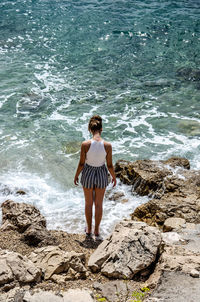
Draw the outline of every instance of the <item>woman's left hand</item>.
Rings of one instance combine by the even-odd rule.
[[[74,180],[74,184],[77,186],[79,182],[78,176],[75,176]]]

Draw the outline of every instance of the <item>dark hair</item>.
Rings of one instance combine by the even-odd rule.
[[[101,131],[102,129],[102,119],[99,115],[95,115],[91,117],[88,125],[88,130],[91,132]]]

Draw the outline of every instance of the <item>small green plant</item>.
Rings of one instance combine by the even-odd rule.
[[[98,294],[95,296],[97,301],[100,302],[104,302],[108,300],[104,297],[102,297]]]
[[[129,288],[127,280],[124,280],[124,281],[126,285],[126,295],[121,297],[120,292],[117,292],[115,293],[117,297],[115,298],[117,298],[116,302],[142,302],[148,293],[149,293],[150,289],[147,287],[143,287],[139,289],[141,290],[136,291],[136,290],[131,293]],[[107,300],[106,298],[101,296],[98,293],[95,297],[97,302],[106,302]],[[128,297],[132,296],[132,299]]]
[[[132,297],[134,297],[134,300],[129,300],[129,302],[142,302],[145,297],[149,291],[149,288],[145,287],[144,287],[139,290],[141,291],[133,291],[132,293]]]

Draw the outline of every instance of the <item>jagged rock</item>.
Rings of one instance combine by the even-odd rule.
[[[99,271],[110,278],[125,279],[123,278],[131,279],[139,272],[144,273],[145,270],[149,270],[150,266],[155,262],[161,242],[161,236],[159,230],[153,227],[150,227],[144,223],[128,220],[127,221],[123,221],[117,224],[112,234],[107,239],[102,242],[90,257],[88,265],[93,272]]]
[[[37,267],[42,269],[44,273],[44,280],[51,279],[54,274],[58,275],[62,273],[65,277],[65,280],[72,280],[82,278],[82,279],[86,278],[86,269],[84,265],[85,259],[85,255],[82,253],[77,253],[73,251],[69,252],[64,251],[58,247],[52,246],[47,246],[47,247],[35,249],[30,255],[29,258]],[[54,281],[56,281],[56,276],[54,276]]]
[[[3,231],[17,230],[17,227],[12,224],[7,220],[1,225],[0,230]]]
[[[1,228],[3,230],[15,230],[23,234],[21,239],[31,246],[35,246],[54,245],[58,243],[56,240],[46,228],[46,220],[37,208],[31,205],[23,203],[16,203],[10,200],[7,200],[1,205],[2,209],[2,218],[3,224]]]
[[[190,165],[189,161],[186,158],[172,157],[166,160],[161,160],[160,162],[164,164],[164,165],[168,165],[173,168],[179,167],[190,170]]]
[[[168,232],[173,230],[176,229],[180,228],[182,226],[186,223],[185,219],[181,218],[171,217],[173,218],[167,218],[164,223],[163,230],[164,232]]]
[[[143,196],[148,195],[156,191],[161,188],[164,177],[171,173],[169,170],[163,167],[158,168],[158,164],[156,161],[146,160],[142,160],[144,161],[139,160],[135,162],[131,162],[120,160],[115,164],[115,172],[117,177],[119,177],[122,182],[129,185],[133,185],[133,188],[136,193]]]
[[[179,186],[175,190],[171,192],[167,190],[163,195],[161,199],[155,198],[142,205],[137,208],[132,215],[132,219],[138,219],[146,222],[151,225],[163,227],[164,222],[168,218],[173,217],[185,219],[186,222],[193,223],[200,223],[199,198],[200,190],[199,192],[200,187],[198,183],[200,179],[200,173],[191,171],[189,176],[195,176],[190,178],[184,179],[179,179]]]
[[[44,217],[37,208],[32,205],[23,203],[17,203],[10,200],[7,200],[1,205],[2,209],[2,221],[3,223],[8,220],[10,224],[12,224],[16,227],[19,232],[24,232],[29,226],[34,224],[42,227],[46,227],[46,220]]]
[[[168,170],[174,173],[165,176],[162,180],[157,179],[158,183],[154,187],[155,192],[153,196],[154,198],[150,200],[145,204],[143,204],[137,208],[132,215],[132,219],[141,220],[151,225],[162,227],[167,218],[175,217],[184,219],[188,223],[199,223],[200,221],[200,171],[190,170],[181,168],[183,169],[174,171]],[[150,186],[147,185],[147,179],[147,175],[146,180],[142,182],[147,186],[148,190],[147,191],[146,186],[142,192],[143,194],[149,190]],[[143,186],[139,185],[139,189],[136,193],[140,193],[140,190],[143,190]],[[185,164],[183,159],[183,165],[187,168],[187,160]],[[150,190],[153,191],[153,185]],[[146,175],[149,173],[145,170]],[[155,167],[154,163],[152,167]],[[150,175],[149,177],[150,181],[151,179]],[[157,174],[155,171],[155,175]],[[155,176],[154,179],[155,182]]]
[[[18,282],[21,284],[25,284],[35,282],[40,280],[41,276],[41,270],[36,267],[26,256],[22,256],[21,254],[4,250],[0,250],[0,284],[1,286],[13,282]]]
[[[184,158],[173,157],[164,161],[142,160],[138,160],[134,162],[124,161],[126,160],[120,160],[116,162],[115,167],[115,172],[117,177],[119,177],[122,182],[129,185],[133,185],[133,191],[142,196],[155,194],[160,189],[161,193],[165,190],[163,181],[167,176],[173,175],[173,174],[170,168],[180,167],[182,168],[189,169],[190,165],[188,160]],[[171,189],[177,188],[177,184],[173,184],[175,185]]]
[[[32,224],[34,225],[30,225],[23,234],[22,239],[23,240],[28,244],[31,246],[36,246],[42,243],[42,245],[56,245],[57,243],[56,239],[55,238],[51,236],[50,232],[44,227],[42,227],[39,225],[38,225]]]

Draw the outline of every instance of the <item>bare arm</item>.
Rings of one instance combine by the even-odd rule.
[[[112,147],[110,143],[107,143],[106,148],[107,155],[106,158],[107,163],[107,167],[112,177],[113,188],[115,185],[116,187],[116,178],[113,165],[112,160]]]
[[[74,179],[74,184],[77,185],[78,185],[78,179],[79,175],[83,169],[86,157],[86,152],[85,145],[86,144],[82,143],[81,148],[80,158],[78,166],[76,172]]]

